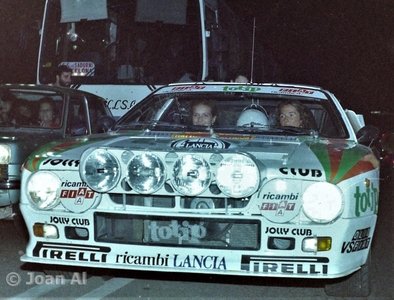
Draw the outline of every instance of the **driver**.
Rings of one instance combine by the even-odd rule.
[[[198,101],[197,101],[192,104],[192,121],[193,125],[205,126],[209,127],[213,125],[215,123],[217,116],[217,110],[214,101],[202,100]]]

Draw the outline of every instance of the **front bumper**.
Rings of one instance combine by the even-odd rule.
[[[0,182],[0,207],[5,206],[7,206],[18,203],[20,198],[20,181],[4,181]]]
[[[77,214],[36,211],[27,205],[21,205],[21,210],[26,222],[30,236],[25,255],[20,258],[25,262],[48,264],[153,271],[186,272],[256,276],[312,278],[335,278],[345,276],[357,270],[366,262],[376,222],[376,215],[350,219],[341,219],[332,224],[310,226],[268,223],[262,216],[204,215],[167,215],[100,211]],[[302,249],[303,240],[315,237],[328,237],[332,237],[332,246],[329,251],[315,252],[307,252]],[[51,238],[38,237],[33,234],[33,227],[44,223],[47,229],[58,233]],[[278,238],[281,242],[291,241],[288,248],[276,248],[272,244],[272,238]],[[212,231],[211,226],[216,226],[217,230]]]

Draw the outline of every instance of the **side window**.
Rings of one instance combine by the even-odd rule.
[[[80,97],[73,96],[70,100],[68,112],[67,124],[67,128],[66,133],[70,135],[76,136],[83,135],[87,134],[89,132],[88,128],[86,108],[84,98]]]
[[[111,127],[111,124],[104,124],[102,123],[106,120],[109,122],[111,121],[109,117],[108,119],[102,118],[109,115],[108,110],[107,108],[104,100],[101,100],[92,96],[88,98],[89,109],[89,116],[91,131],[93,133],[102,133],[103,131],[103,125]]]

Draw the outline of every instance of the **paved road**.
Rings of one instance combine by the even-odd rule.
[[[73,273],[71,280],[67,280],[60,276],[49,276],[44,274],[35,265],[23,264],[19,261],[19,256],[24,252],[24,241],[16,235],[15,228],[11,221],[0,221],[1,254],[0,283],[0,294],[1,298],[19,299],[23,298],[36,299],[44,297],[48,299],[54,298],[85,299],[113,298],[136,299],[170,299],[174,298],[183,299],[189,298],[208,299],[319,299],[343,299],[326,296],[323,288],[318,282],[301,280],[285,280],[265,278],[255,278],[227,276],[204,276],[200,275],[114,271],[91,269],[88,273],[80,272]],[[377,228],[373,244],[372,273],[372,292],[367,300],[378,299],[384,300],[394,299],[394,278],[393,274],[394,260],[393,250],[394,246],[393,236],[394,228],[394,202],[392,198],[394,191],[394,186],[382,187]]]

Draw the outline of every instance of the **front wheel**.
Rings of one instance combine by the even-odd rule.
[[[25,222],[20,211],[19,206],[18,204],[14,204],[12,207],[13,213],[13,221],[17,234],[22,238],[24,242],[27,242],[29,238],[28,230],[27,230]]]

